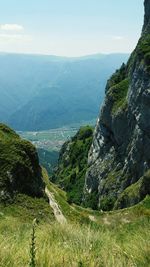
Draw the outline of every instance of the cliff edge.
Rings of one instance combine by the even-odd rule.
[[[119,70],[108,80],[106,88],[106,94],[105,101],[101,110],[94,133],[93,142],[88,155],[88,169],[86,174],[84,192],[84,202],[86,206],[90,206],[91,198],[96,202],[97,208],[106,210],[110,210],[116,208],[122,208],[136,204],[143,199],[146,195],[150,193],[150,110],[150,0],[144,0],[145,9],[144,24],[141,37],[127,64],[123,64]]]
[[[19,193],[28,195],[34,197],[42,197],[44,193],[44,184],[42,178],[42,174],[41,169],[38,158],[37,152],[34,146],[29,142],[21,139],[14,131],[4,124],[0,124],[0,202],[13,202],[14,197]]]

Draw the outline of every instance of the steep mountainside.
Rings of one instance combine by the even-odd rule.
[[[107,79],[120,64],[127,61],[128,55],[124,54],[96,55],[87,57],[75,58],[66,58],[51,56],[8,54],[0,53],[0,121],[8,124],[17,130],[43,130],[53,128],[57,128],[69,123],[80,122],[83,120],[89,120],[97,117],[99,106],[103,99],[104,95],[104,89]]]
[[[145,0],[145,15],[144,24],[141,37],[127,64],[122,66],[107,82],[105,100],[95,129],[93,141],[88,158],[88,170],[86,174],[85,189],[85,203],[89,204],[89,200],[94,202],[101,209],[121,208],[135,204],[144,198],[150,191],[150,103],[150,0]]]
[[[12,201],[14,197],[18,193],[20,193],[35,197],[39,197],[43,196],[43,192],[44,186],[42,179],[41,169],[39,165],[38,156],[35,148],[30,142],[23,140],[12,130],[4,124],[0,124],[0,202],[5,202]]]
[[[54,172],[53,171],[57,164],[58,163],[59,153],[58,151],[52,151],[46,150],[42,148],[37,148],[38,155],[39,159],[40,165],[46,169],[49,175],[50,175]]]
[[[77,204],[81,204],[83,196],[84,181],[85,175],[87,168],[87,162],[88,152],[92,142],[93,128],[88,126],[84,127],[81,127],[80,129],[74,137],[69,141],[63,144],[62,149],[61,148],[59,159],[58,166],[52,178],[53,182],[55,182],[67,192],[67,198],[70,203],[73,202]]]

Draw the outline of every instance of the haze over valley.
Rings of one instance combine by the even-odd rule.
[[[0,101],[0,120],[5,123],[7,123],[16,130],[31,131],[45,130],[62,127],[74,123],[81,123],[89,120],[96,119],[99,113],[100,106],[104,98],[104,90],[107,79],[122,63],[127,61],[129,55],[125,54],[95,55],[78,58],[67,58],[53,56],[27,55],[0,53],[0,78],[1,82],[0,87],[0,92],[1,96]]]

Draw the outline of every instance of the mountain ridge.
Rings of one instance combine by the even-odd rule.
[[[128,56],[126,54],[104,55],[103,56],[95,55],[91,57],[72,59],[61,58],[53,56],[37,56],[27,55],[5,54],[4,56],[0,55],[0,78],[1,82],[0,89],[0,121],[9,125],[16,130],[44,130],[61,127],[68,124],[84,120],[96,118],[99,110],[99,105],[102,101],[104,94],[104,87],[108,76],[124,61],[126,61]]]

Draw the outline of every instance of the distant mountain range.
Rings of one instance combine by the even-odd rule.
[[[112,54],[106,55],[100,54],[76,58],[69,58],[53,56],[34,55],[14,54],[0,53],[0,121],[8,124],[17,130],[44,130],[54,128],[61,127],[67,124],[74,123],[86,120],[90,120],[98,116],[99,107],[104,97],[104,90],[107,78],[124,62],[126,62],[128,58],[128,54]]]

